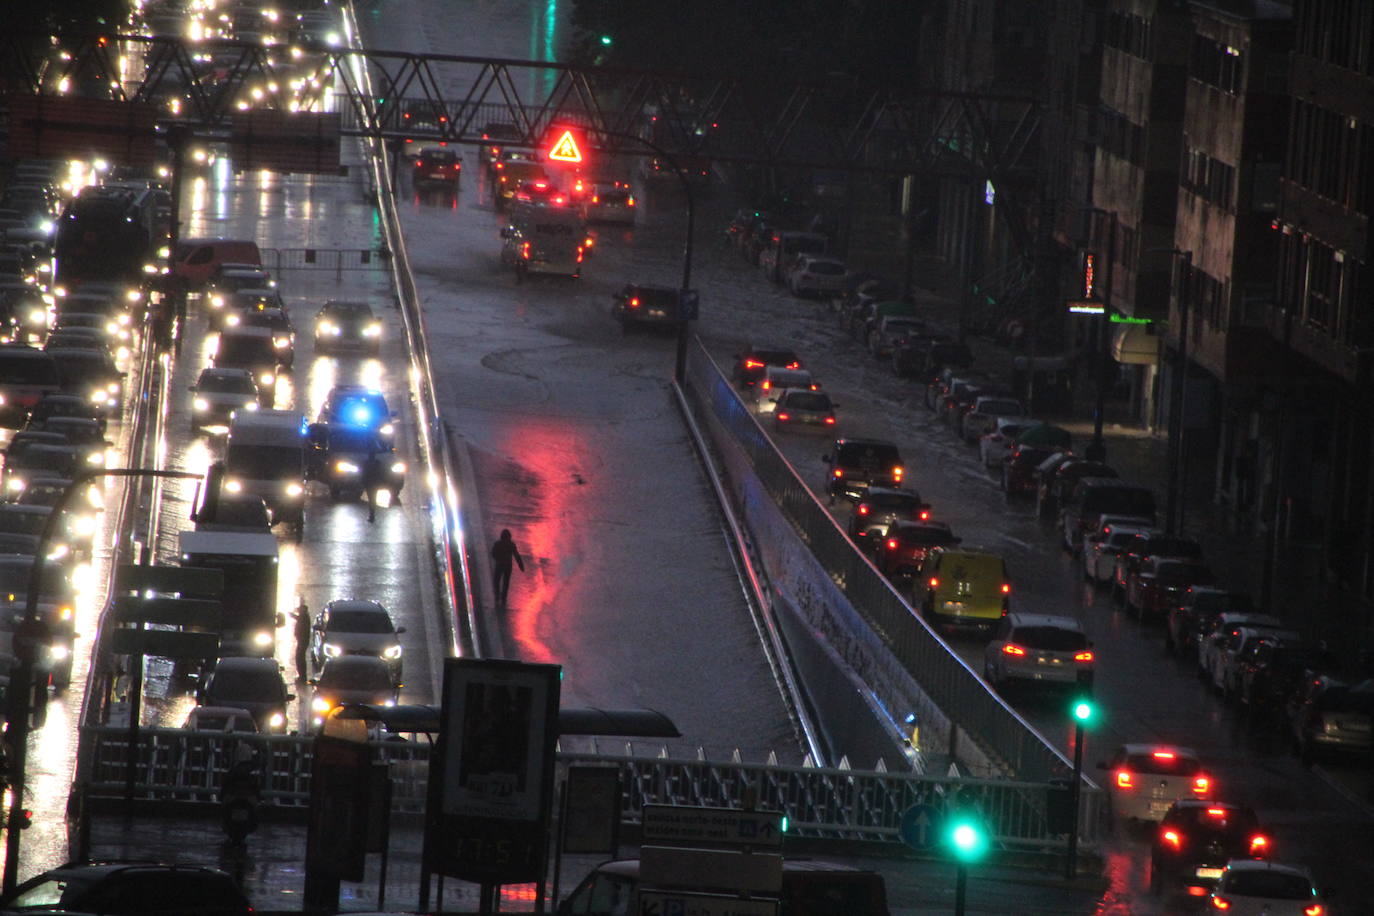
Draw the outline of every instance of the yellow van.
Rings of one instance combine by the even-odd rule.
[[[935,549],[929,552],[914,585],[915,603],[932,623],[943,623],[989,629],[1009,612],[1010,581],[1005,562],[1000,555],[984,551],[951,547]]]

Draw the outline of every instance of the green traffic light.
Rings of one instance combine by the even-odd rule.
[[[601,35],[599,41],[604,46],[611,46],[613,42],[612,36],[607,35]]]
[[[949,840],[954,856],[964,862],[970,862],[978,860],[985,854],[987,847],[987,838],[984,832],[976,823],[969,821],[957,821],[949,832]]]
[[[1077,699],[1073,704],[1071,709],[1073,717],[1079,722],[1086,723],[1090,722],[1096,715],[1096,710],[1094,705],[1090,700],[1082,699]]]
[[[782,815],[780,829],[783,834],[787,833],[789,826],[789,819],[786,815]]]

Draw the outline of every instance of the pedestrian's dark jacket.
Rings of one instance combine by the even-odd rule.
[[[522,570],[524,569],[523,560],[513,540],[501,539],[494,543],[491,550],[492,560],[499,566],[510,567],[513,562],[519,565]]]

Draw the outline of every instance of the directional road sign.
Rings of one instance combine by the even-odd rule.
[[[904,813],[899,826],[899,834],[904,843],[915,850],[925,851],[941,843],[941,829],[944,817],[940,810],[930,805],[918,804],[910,807]]]
[[[731,850],[672,847],[645,845],[640,848],[640,878],[645,885],[685,887],[722,892],[765,894],[779,894],[782,884],[783,859],[781,855],[770,853],[749,853]]]
[[[639,916],[777,916],[779,909],[779,900],[764,898],[745,898],[671,891],[641,890],[639,894],[640,905]]]
[[[120,594],[128,592],[166,594],[178,593],[217,597],[223,592],[224,572],[219,569],[162,565],[122,565],[117,568],[114,591]]]
[[[642,820],[642,834],[644,842],[696,844],[701,843],[725,844],[735,846],[780,847],[782,840],[782,813],[776,812],[688,806],[644,805]]]

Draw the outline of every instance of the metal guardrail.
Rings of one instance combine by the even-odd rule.
[[[645,804],[666,804],[740,808],[747,788],[753,788],[759,807],[787,813],[793,834],[822,839],[901,843],[898,832],[903,813],[914,804],[929,805],[937,811],[974,809],[981,814],[999,845],[1006,847],[1051,847],[1066,842],[1051,813],[1056,804],[1067,804],[1065,787],[1048,784],[841,769],[698,759],[675,759],[650,752],[641,757],[560,752],[559,765],[617,766],[621,772],[623,824],[638,824]],[[173,729],[146,729],[137,748],[135,800],[217,803],[219,787],[239,745],[254,747],[261,766],[263,803],[282,808],[304,808],[308,805],[313,741],[309,736],[222,735]],[[372,741],[377,760],[390,766],[393,811],[420,815],[425,806],[430,746],[426,741]],[[128,731],[117,727],[83,728],[83,740],[94,750],[86,789],[87,797],[120,798],[126,791]],[[1089,845],[1097,840],[1102,798],[1099,793],[1084,793],[1080,821],[1080,841]]]
[[[387,267],[390,253],[384,249],[352,249],[278,248],[274,249],[260,249],[263,266],[274,272],[294,270],[308,270],[333,271],[336,280],[342,279],[343,273],[349,271],[368,271]]]
[[[755,475],[851,605],[875,631],[939,709],[954,720],[1018,780],[1039,781],[1068,777],[1073,765],[987,687],[977,676],[893,589],[887,579],[873,569],[756,422],[716,364],[698,343],[689,352],[684,386],[697,406],[715,421],[709,427],[745,453]]]

